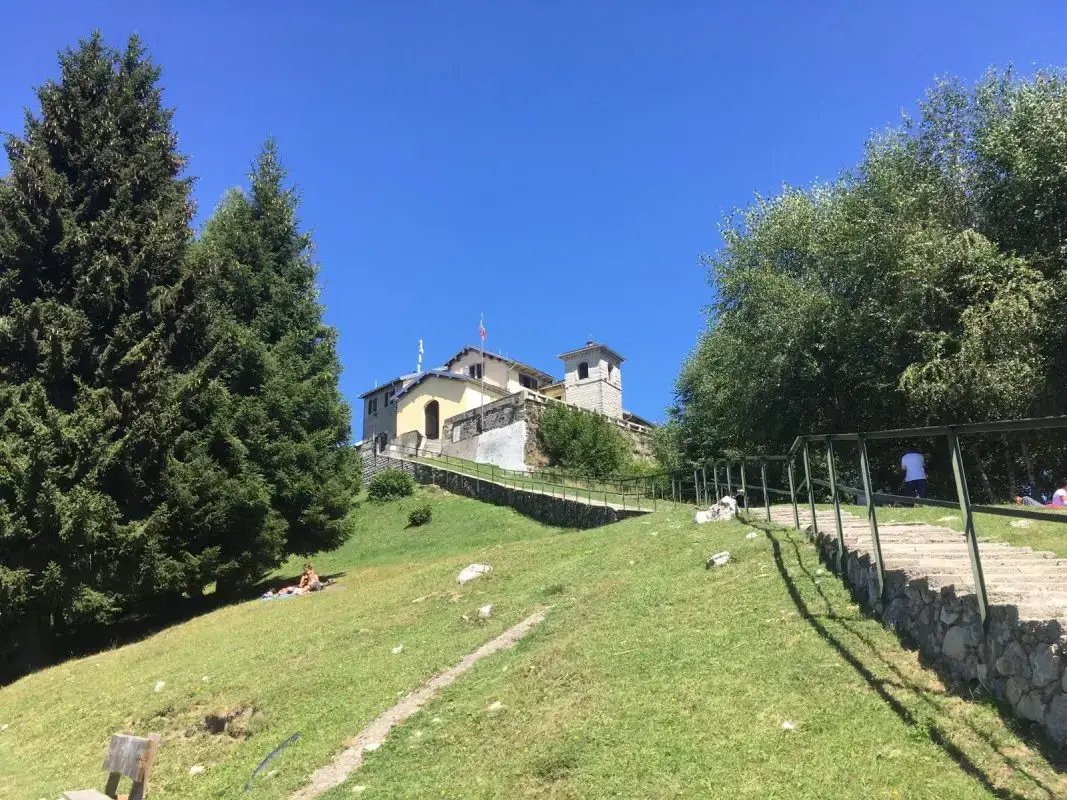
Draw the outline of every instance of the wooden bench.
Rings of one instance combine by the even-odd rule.
[[[64,792],[63,797],[67,800],[115,800],[118,796],[118,786],[122,775],[129,778],[134,782],[127,800],[143,800],[146,794],[147,781],[161,738],[159,734],[152,734],[147,738],[143,738],[119,734],[111,736],[108,753],[101,768],[110,774],[103,794],[96,790],[78,790]]]

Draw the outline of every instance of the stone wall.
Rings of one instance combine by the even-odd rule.
[[[534,392],[521,391],[481,407],[445,419],[442,427],[441,452],[460,458],[493,464],[510,469],[536,469],[547,465],[547,459],[537,444],[537,432],[541,417],[547,407],[558,402]],[[650,431],[645,427],[609,417],[628,441],[632,455],[646,459],[652,457]]]
[[[510,507],[542,523],[558,527],[584,529],[610,524],[631,516],[648,513],[631,509],[624,510],[507,487],[484,480],[444,470],[428,465],[401,460],[384,455],[372,455],[365,456],[364,471],[370,470],[372,474],[391,468],[409,472],[420,484],[437,486],[450,492],[497,505]]]
[[[869,556],[845,550],[845,580],[857,597],[882,618],[887,625],[917,643],[924,660],[953,682],[979,682],[1019,717],[1041,725],[1056,745],[1067,745],[1067,677],[1064,673],[1064,663],[1067,659],[1067,637],[1056,620],[1020,620],[1017,608],[1009,605],[990,605],[987,626],[983,629],[975,595],[958,596],[953,586],[932,589],[926,579],[887,569],[885,596],[879,598],[876,570]],[[816,543],[828,564],[836,564],[837,536],[820,531]]]

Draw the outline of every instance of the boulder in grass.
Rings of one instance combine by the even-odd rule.
[[[706,568],[709,569],[725,566],[729,562],[731,557],[728,551],[718,553],[714,554],[707,559],[706,564]]]
[[[462,570],[457,577],[457,583],[463,585],[493,570],[492,566],[484,564],[476,564],[470,565]]]
[[[732,497],[726,496],[720,500],[705,511],[698,511],[695,516],[694,521],[698,524],[703,524],[707,522],[726,520],[736,518],[738,512],[736,500]]]

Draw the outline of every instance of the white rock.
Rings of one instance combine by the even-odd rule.
[[[436,724],[440,724],[444,721],[439,717],[435,717],[432,719],[432,723]]]
[[[202,682],[207,682],[210,680],[210,676],[205,675],[201,677]]]
[[[166,685],[165,681],[160,680],[155,683],[154,688],[154,692],[161,692]]]
[[[381,747],[381,742],[371,742],[364,745],[364,751],[369,752],[373,752],[377,750]]]
[[[354,793],[362,793],[366,791],[367,787],[364,785],[354,785],[351,790]]]
[[[795,729],[795,724],[791,721],[786,720],[782,724],[782,729],[787,731],[791,731]]]
[[[479,608],[478,613],[479,617],[483,619],[487,619],[491,617],[492,609],[492,604],[488,604]]]
[[[1010,522],[1010,526],[1014,528],[1026,528],[1032,526],[1032,521],[1028,519],[1018,519]]]
[[[496,712],[502,710],[504,706],[502,702],[498,700],[489,705],[487,709],[490,712]]]
[[[470,565],[462,570],[457,577],[457,583],[462,585],[474,580],[482,575],[492,571],[492,566],[484,564],[479,564],[475,563]]]
[[[727,550],[723,552],[717,553],[708,558],[705,568],[710,569],[714,567],[722,567],[730,561],[730,554]]]
[[[0,725],[0,732],[3,732],[9,729],[9,724],[2,724],[4,725]]]
[[[189,767],[189,775],[196,775],[201,774],[205,771],[205,767],[201,765],[197,765]]]
[[[693,520],[698,524],[703,524],[707,522],[724,520],[736,518],[737,514],[737,502],[731,497],[727,496],[722,499],[705,511],[698,511]]]
[[[393,647],[391,652],[394,654],[398,654],[402,653],[404,648],[403,644],[396,645],[398,646]]]
[[[747,533],[746,537],[746,540],[754,540],[758,538],[758,534],[754,531]]]
[[[630,560],[629,562],[629,566],[633,566],[635,565],[635,561],[634,560]]]

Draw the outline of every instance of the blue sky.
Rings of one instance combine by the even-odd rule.
[[[164,69],[163,82],[194,177],[201,220],[230,186],[240,183],[263,138],[273,134],[304,197],[303,220],[315,232],[328,320],[340,329],[344,392],[355,402],[359,392],[414,367],[418,339],[424,339],[429,367],[476,339],[479,313],[485,313],[489,347],[559,374],[557,354],[594,337],[626,355],[624,404],[639,414],[661,419],[681,361],[696,341],[711,294],[698,256],[718,249],[722,214],[786,183],[804,185],[855,163],[867,134],[897,122],[939,74],[974,80],[989,66],[1013,63],[1021,69],[1067,63],[1067,5],[1060,3],[957,3],[459,2],[366,3],[97,2],[59,0],[7,7],[0,58],[0,130],[21,131],[22,108],[35,105],[31,87],[56,74],[55,52],[98,27],[115,46],[137,31]]]

